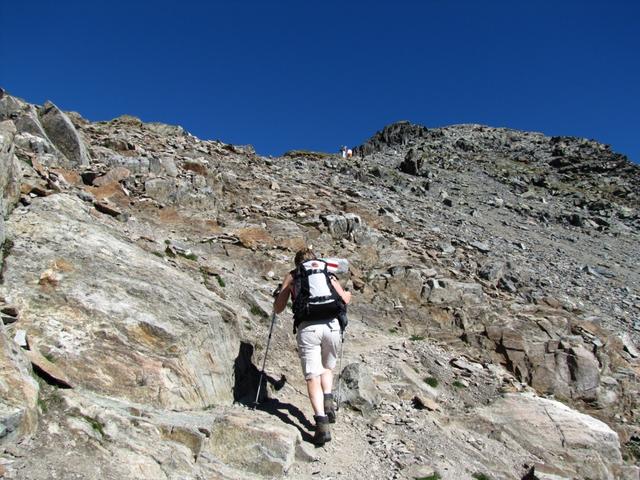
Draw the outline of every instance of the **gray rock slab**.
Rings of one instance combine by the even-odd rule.
[[[218,305],[226,303],[195,279],[185,274],[102,225],[91,212],[92,207],[73,195],[58,194],[36,200],[25,214],[11,217],[8,227],[16,241],[5,265],[5,297],[20,299],[22,313],[21,324],[40,348],[45,348],[60,359],[57,363],[73,385],[116,397],[171,408],[199,408],[232,401],[233,367],[239,346],[235,332],[222,318]],[[42,285],[43,290],[31,288],[33,282]]]
[[[557,401],[538,397],[532,394],[507,394],[490,406],[478,409],[476,413],[478,418],[503,431],[527,450],[551,465],[564,465],[572,468],[579,477],[601,480],[613,478],[613,469],[622,463],[619,438],[616,432],[599,420],[579,412]]]
[[[66,114],[51,102],[47,102],[42,108],[39,113],[40,121],[48,137],[67,159],[70,166],[77,166],[88,165],[91,161],[85,145],[80,135]]]

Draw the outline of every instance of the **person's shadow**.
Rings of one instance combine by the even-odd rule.
[[[234,363],[234,381],[233,394],[235,402],[263,411],[275,416],[285,423],[294,426],[299,430],[304,441],[311,442],[313,437],[309,432],[314,430],[314,426],[299,408],[291,404],[283,402],[275,398],[270,398],[268,394],[268,384],[272,384],[275,390],[280,390],[286,383],[286,378],[283,374],[278,380],[265,373],[262,377],[262,385],[260,385],[260,393],[257,404],[256,399],[261,375],[259,370],[252,361],[254,346],[247,342],[240,342],[239,351]]]

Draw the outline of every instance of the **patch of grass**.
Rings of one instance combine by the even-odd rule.
[[[441,476],[436,472],[431,475],[422,477],[415,477],[415,480],[441,480]]]
[[[421,341],[425,339],[425,337],[420,335],[419,335],[414,334],[409,337],[409,340],[414,341]]]
[[[53,363],[55,363],[55,359],[50,353],[46,353],[42,355],[50,362]]]
[[[193,253],[189,253],[187,254],[181,254],[181,256],[189,260],[196,261],[198,257],[197,256],[197,255]]]
[[[452,385],[453,387],[458,388],[465,388],[465,385],[459,381],[457,380],[452,383]]]
[[[14,243],[12,239],[8,238],[7,237],[2,245],[2,251],[3,257],[5,257],[9,255],[14,246]]]
[[[219,275],[216,276],[219,286],[223,288],[227,285],[226,284],[223,278]]]
[[[396,327],[392,327],[388,329],[389,332],[393,334],[399,333],[398,332],[398,328]]]
[[[91,417],[85,415],[81,415],[82,418],[90,424],[94,431],[98,433],[102,436],[104,436],[104,425],[99,421]]]
[[[425,379],[424,377],[424,382],[433,388],[435,388],[437,387],[439,383],[437,378],[433,377],[426,377]]]
[[[491,477],[483,473],[479,472],[472,474],[472,478],[473,478],[476,480],[492,480]]]
[[[167,246],[168,245],[172,242],[168,239],[165,239],[164,242]]]
[[[62,398],[57,388],[53,387],[53,390],[49,390],[45,394],[45,389],[50,389],[51,387],[44,380],[37,376],[37,380],[39,384],[39,393],[37,401],[37,404],[43,414],[46,414],[51,406],[60,405],[62,402]]]
[[[265,318],[268,316],[263,312],[264,311],[257,306],[258,305],[253,305],[250,310],[251,314],[261,317]]]
[[[164,254],[162,252],[154,251],[153,250],[152,254],[160,258],[164,258]]]
[[[627,457],[624,461],[636,460],[640,460],[640,438],[634,435],[624,446],[625,453],[624,451],[623,457]]]

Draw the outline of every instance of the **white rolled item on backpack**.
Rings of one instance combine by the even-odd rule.
[[[331,257],[332,258],[325,258],[319,259],[327,264],[327,268],[330,273],[336,274],[340,274],[347,273],[349,269],[349,263],[348,259]]]

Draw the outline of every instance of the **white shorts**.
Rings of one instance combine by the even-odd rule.
[[[301,322],[298,328],[296,337],[303,373],[306,380],[321,375],[325,369],[333,369],[337,362],[340,339],[340,326],[337,319],[334,319],[329,322]]]

